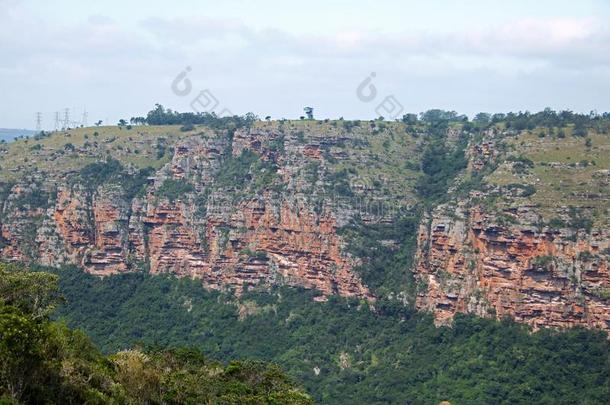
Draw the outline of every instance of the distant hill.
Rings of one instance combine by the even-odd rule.
[[[36,131],[24,129],[12,129],[0,128],[0,140],[11,141],[20,136],[30,136],[35,135]]]

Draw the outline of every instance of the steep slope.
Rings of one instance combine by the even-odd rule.
[[[417,271],[418,287],[417,307],[432,311],[438,323],[448,323],[457,312],[473,313],[482,316],[509,317],[536,327],[547,326],[560,327],[583,326],[610,330],[610,239],[607,231],[610,194],[608,183],[610,142],[607,135],[591,136],[592,142],[582,138],[565,139],[534,131],[490,131],[470,149],[470,170],[461,180],[464,185],[474,178],[479,178],[479,187],[462,197],[457,197],[433,210],[420,227]]]
[[[366,300],[394,299],[432,313],[439,324],[449,323],[458,311],[499,318],[507,316],[536,327],[583,326],[610,330],[610,292],[608,219],[610,146],[608,118],[545,113],[519,114],[484,123],[422,115],[427,120],[414,122],[354,121],[292,121],[216,120],[206,125],[79,128],[18,141],[4,146],[0,164],[2,211],[2,255],[5,259],[54,266],[74,264],[94,275],[106,276],[139,271],[198,279],[207,289],[230,290],[239,295],[250,288],[286,285],[316,290],[319,302],[334,294]]]
[[[375,299],[354,269],[359,260],[345,252],[346,241],[336,231],[360,214],[369,222],[392,219],[389,212],[385,218],[354,205],[356,196],[352,190],[365,189],[367,178],[358,174],[358,166],[371,160],[371,143],[387,142],[397,128],[378,129],[374,124],[352,131],[352,137],[336,123],[288,122],[266,124],[260,123],[254,127],[213,131],[206,129],[182,132],[170,126],[162,138],[163,128],[105,129],[92,135],[97,141],[89,143],[91,129],[80,129],[40,139],[30,148],[34,152],[20,163],[16,162],[25,142],[14,146],[3,159],[20,170],[3,172],[6,178],[2,230],[4,242],[2,255],[10,260],[33,261],[46,265],[76,264],[93,274],[105,276],[124,272],[145,270],[153,274],[167,273],[201,279],[206,288],[234,289],[239,295],[247,286],[284,284],[317,289],[322,300],[330,294]],[[366,199],[357,199],[358,204],[382,199],[400,189],[406,181],[404,174],[394,167],[415,143],[405,141],[393,146],[396,163],[385,162],[363,167],[364,176],[378,176],[376,188],[366,187]],[[109,154],[119,160],[87,163],[89,158]],[[73,141],[58,149],[62,137]],[[130,153],[124,153],[130,143],[134,145]],[[173,154],[168,162],[165,152]],[[159,153],[161,139],[164,153]]]

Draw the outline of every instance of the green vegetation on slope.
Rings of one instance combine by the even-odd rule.
[[[390,403],[436,404],[444,399],[456,404],[484,404],[495,403],[518,404],[596,404],[605,402],[610,394],[610,367],[609,344],[604,333],[577,329],[564,332],[545,330],[533,333],[521,325],[458,315],[452,328],[436,328],[429,316],[417,313],[396,300],[376,302],[374,311],[364,303],[332,297],[327,303],[312,303],[313,292],[284,288],[267,293],[248,292],[239,299],[216,292],[205,292],[198,281],[135,274],[99,279],[71,268],[60,271],[62,292],[68,300],[58,314],[73,327],[82,327],[108,353],[140,342],[168,346],[194,345],[213,358],[224,361],[236,357],[278,362],[292,376],[303,383],[316,400],[326,404]]]
[[[526,131],[505,140],[511,152],[507,160],[486,178],[491,185],[506,186],[512,184],[522,184],[535,188],[536,192],[527,198],[531,203],[537,205],[546,222],[558,219],[558,212],[565,211],[566,221],[570,210],[578,210],[596,225],[601,228],[608,225],[607,209],[610,198],[610,189],[608,181],[610,177],[610,138],[607,134],[591,132],[588,138],[570,137],[564,138],[547,134],[544,138],[538,135],[542,127],[530,131]],[[587,146],[587,139],[592,143]]]
[[[497,189],[482,198],[491,212],[504,204],[537,205],[549,225],[590,230],[607,222],[610,117],[551,112],[480,115],[473,122],[453,112],[432,110],[418,116],[405,116],[403,122],[367,121],[255,121],[253,116],[220,118],[207,114],[181,114],[157,106],[142,122],[155,125],[75,129],[18,141],[1,147],[0,195],[6,196],[13,182],[37,171],[37,179],[46,179],[44,172],[63,180],[65,174],[90,189],[102,184],[120,185],[128,198],[141,194],[152,171],[169,162],[175,142],[189,136],[232,136],[238,127],[282,134],[263,146],[292,164],[300,163],[295,180],[288,191],[304,192],[319,201],[336,195],[358,204],[362,199],[395,204],[388,216],[373,215],[378,223],[359,216],[341,231],[352,254],[362,260],[357,270],[372,291],[382,297],[373,310],[364,303],[334,298],[327,303],[312,303],[312,292],[282,288],[268,294],[251,292],[240,298],[202,291],[200,282],[134,274],[102,279],[90,277],[73,268],[60,270],[62,290],[69,302],[57,313],[73,326],[83,327],[107,354],[140,343],[165,347],[194,345],[221,362],[237,357],[279,362],[322,403],[435,403],[447,399],[457,403],[603,403],[610,396],[608,343],[603,334],[575,329],[564,333],[545,331],[532,334],[522,325],[458,316],[452,329],[434,327],[430,318],[403,306],[413,299],[415,287],[410,277],[420,213],[467,191]],[[46,350],[30,352],[15,340],[13,360],[51,358],[53,367],[84,363],[85,370],[102,368],[99,375],[86,371],[97,385],[89,387],[94,398],[131,398],[141,395],[120,378],[120,369],[113,356],[105,357],[91,349],[74,344],[76,353],[89,353],[86,361],[74,354],[50,354]],[[225,153],[216,183],[229,193],[251,195],[280,182],[276,165],[248,149],[236,157]],[[467,148],[485,137],[500,156],[478,172],[465,173]],[[6,319],[20,320],[28,338],[40,339],[37,332],[62,328],[12,306],[6,310]],[[129,361],[154,374],[168,367],[158,350],[138,350]],[[53,201],[53,191],[30,187],[11,203],[18,205],[43,208]],[[168,180],[156,193],[171,200],[194,190],[190,183]],[[82,398],[81,388],[52,388],[52,393],[23,392],[33,398],[56,398],[57,392]],[[27,226],[29,250],[35,250],[37,222]],[[211,188],[207,187],[196,197],[201,212]],[[56,340],[78,340],[65,327]],[[36,365],[15,363],[37,378]],[[118,385],[121,393],[108,392],[106,383]],[[412,203],[417,209],[405,213],[403,207]],[[243,254],[250,256],[265,254],[244,249]],[[310,148],[311,157],[294,145]],[[608,297],[608,291],[599,290],[599,297]],[[178,374],[188,367],[179,362]],[[548,258],[537,264],[544,270]],[[201,366],[216,368],[211,361]]]
[[[447,123],[440,123],[430,127],[431,136],[429,141],[426,146],[421,159],[421,169],[424,175],[420,177],[416,187],[418,194],[426,204],[429,207],[447,198],[447,192],[454,179],[460,171],[466,168],[467,164],[467,160],[465,156],[465,150],[468,143],[468,138],[462,133],[455,145],[450,145],[447,136]]]
[[[405,292],[412,302],[415,295],[413,279],[411,270],[417,243],[417,232],[421,216],[419,211],[415,210],[396,216],[395,222],[364,225],[361,219],[357,219],[340,230],[340,234],[349,242],[347,249],[349,253],[361,259],[362,263],[355,269],[362,278],[363,282],[380,296],[386,296],[391,293]]]
[[[0,151],[5,152],[0,157],[0,181],[17,180],[33,173],[43,174],[48,173],[74,173],[89,164],[105,160],[110,157],[119,161],[125,167],[131,165],[140,169],[151,167],[158,169],[170,160],[172,155],[168,149],[179,139],[198,134],[211,132],[206,128],[201,128],[188,132],[181,132],[179,126],[140,126],[130,129],[106,126],[79,128],[51,133],[39,139],[19,139],[6,145],[0,145]]]
[[[91,404],[234,404],[238,403],[259,404],[312,404],[308,396],[296,388],[277,366],[255,361],[233,361],[226,365],[209,360],[197,349],[172,348],[164,349],[153,347],[124,350],[109,356],[103,356],[84,333],[68,329],[64,324],[49,321],[48,316],[59,302],[56,275],[39,272],[24,272],[20,267],[0,265],[0,404],[32,403]]]

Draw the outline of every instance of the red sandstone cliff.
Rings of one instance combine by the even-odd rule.
[[[129,199],[118,185],[105,184],[92,191],[81,185],[58,181],[57,193],[51,197],[48,208],[28,209],[15,203],[23,193],[39,191],[18,185],[13,186],[3,208],[2,231],[2,256],[11,260],[34,260],[45,265],[76,264],[90,273],[104,276],[125,272],[146,270],[153,274],[171,274],[199,279],[206,288],[234,290],[238,294],[248,287],[282,284],[319,290],[321,300],[333,294],[369,299],[374,297],[354,270],[356,261],[345,252],[346,241],[336,232],[355,212],[321,199],[322,205],[312,203],[324,179],[316,181],[316,188],[302,174],[313,161],[323,173],[328,147],[339,139],[322,133],[304,143],[277,131],[242,130],[235,133],[231,143],[225,138],[189,137],[176,144],[172,160],[149,178],[145,194]],[[537,206],[520,205],[500,213],[486,210],[470,196],[436,208],[420,225],[416,258],[417,307],[432,312],[438,324],[448,324],[456,313],[472,313],[481,316],[509,317],[536,327],[561,327],[581,326],[610,330],[610,272],[609,267],[610,237],[604,229],[589,233],[572,229],[555,229],[539,226],[540,217]],[[244,150],[251,150],[265,163],[276,167],[281,189],[269,187],[256,190],[214,186],[224,160],[241,155]],[[469,149],[469,171],[482,171],[498,154],[494,141],[487,139]],[[158,191],[167,179],[192,185],[192,191],[171,200]],[[498,220],[500,214],[515,219],[510,225]],[[275,145],[281,140],[285,143],[281,151]],[[342,159],[344,155],[337,153],[334,159]]]
[[[343,251],[343,241],[337,234],[337,221],[329,208],[317,214],[304,197],[288,193],[284,195],[263,190],[255,195],[239,195],[239,190],[218,190],[200,197],[218,173],[227,145],[226,140],[191,137],[178,144],[171,162],[155,174],[145,196],[126,200],[117,186],[103,185],[93,192],[82,187],[59,186],[54,204],[45,212],[19,212],[21,216],[39,216],[46,225],[34,230],[38,244],[38,252],[24,252],[22,221],[17,217],[4,221],[2,227],[3,239],[9,242],[2,250],[2,255],[11,260],[36,260],[45,265],[75,264],[96,275],[107,275],[146,269],[152,274],[165,273],[200,279],[206,288],[231,289],[239,293],[247,286],[284,284],[319,290],[323,299],[331,294],[372,299],[372,295],[352,270],[353,262]],[[282,167],[282,158],[266,146],[280,134],[252,131],[237,131],[229,153],[236,157],[245,149],[251,149],[263,159],[279,165],[278,173],[287,175],[292,168]],[[188,182],[194,186],[194,191],[172,201],[155,193],[166,179]],[[291,165],[306,163],[316,147],[293,147]]]
[[[451,211],[451,215],[445,214],[450,207],[440,207],[435,210],[429,224],[422,224],[420,230],[416,274],[418,281],[417,307],[432,312],[438,324],[447,324],[456,313],[472,313],[483,316],[509,317],[537,328],[542,326],[563,327],[582,326],[610,330],[610,273],[607,253],[610,246],[610,238],[604,233],[588,234],[567,229],[557,230],[546,228],[541,231],[534,226],[516,225],[498,225],[495,215],[485,214],[479,205],[469,209],[462,204]],[[534,211],[533,207],[524,206],[510,213],[518,217],[526,217]]]

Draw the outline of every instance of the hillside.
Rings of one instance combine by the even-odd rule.
[[[207,289],[234,290],[238,295],[252,286],[294,285],[317,291],[316,301],[335,294],[371,301],[395,295],[435,314],[438,322],[448,322],[456,311],[510,317],[535,326],[585,326],[609,330],[608,222],[609,122],[608,118],[549,113],[505,116],[489,122],[469,122],[434,111],[414,122],[354,121],[256,121],[251,117],[222,119],[204,117],[204,125],[154,125],[76,129],[4,145],[1,160],[3,256],[7,259],[53,266],[75,264],[91,274],[108,275],[139,271],[197,278]],[[180,122],[181,116],[158,108],[149,113],[149,122]]]
[[[60,289],[68,302],[59,308],[58,315],[72,326],[83,328],[107,354],[144,342],[162,347],[196,346],[209,358],[226,362],[236,358],[277,363],[308,392],[318,404],[366,404],[370,403],[438,405],[442,400],[455,404],[575,404],[603,404],[610,393],[610,346],[606,333],[578,328],[560,332],[547,328],[534,333],[525,326],[506,320],[502,322],[458,314],[451,327],[435,326],[432,317],[394,300],[379,299],[374,305],[335,296],[324,302],[311,302],[316,295],[315,291],[285,287],[276,287],[266,292],[250,291],[237,298],[234,294],[203,290],[198,280],[132,273],[101,279],[69,267],[56,272],[60,277]]]
[[[69,301],[57,312],[70,326],[83,328],[104,351],[112,352],[141,343],[169,346],[195,346],[222,362],[241,357],[278,362],[321,403],[370,402],[437,403],[443,400],[517,403],[536,402],[595,403],[608,392],[607,334],[610,329],[610,238],[607,231],[610,190],[610,117],[551,112],[490,115],[470,121],[454,113],[434,110],[417,117],[406,115],[401,122],[325,120],[261,121],[252,116],[220,118],[204,114],[179,114],[157,106],[144,120],[148,125],[81,128],[24,139],[0,146],[1,253],[4,260],[29,263],[60,274],[60,288]]]

